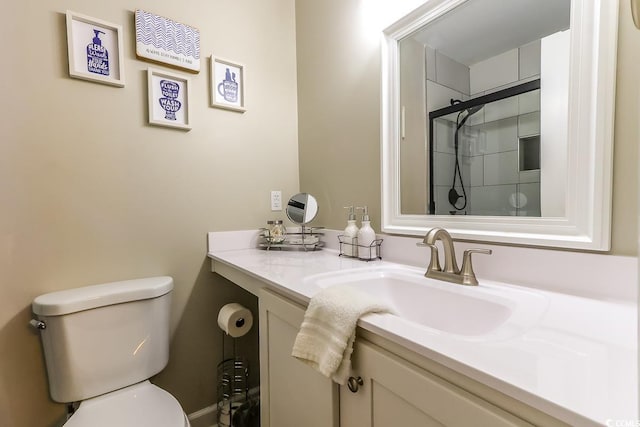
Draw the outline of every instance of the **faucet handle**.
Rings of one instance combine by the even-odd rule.
[[[422,247],[429,247],[431,250],[431,256],[429,265],[427,271],[426,275],[431,271],[442,271],[439,261],[439,254],[438,249],[436,245],[422,242],[418,242],[415,246]]]
[[[461,269],[460,273],[462,277],[462,285],[478,286],[478,282],[473,270],[472,261],[472,253],[486,254],[488,255],[492,254],[492,250],[488,249],[469,249],[464,251],[463,260]]]
[[[493,250],[489,249],[473,248],[475,249],[469,249],[464,251],[464,256],[467,256],[467,254],[477,253],[491,255]]]

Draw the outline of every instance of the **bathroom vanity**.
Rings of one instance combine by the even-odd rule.
[[[404,425],[409,426],[448,425],[507,426],[530,425],[525,419],[515,416],[492,403],[484,397],[496,393],[488,388],[475,395],[458,385],[461,381],[446,379],[431,371],[428,359],[412,358],[409,353],[376,335],[360,330],[354,347],[352,375],[347,385],[340,387],[311,368],[291,357],[291,349],[304,315],[304,307],[287,298],[268,290],[259,292],[261,325],[261,368],[267,371],[262,376],[262,426],[298,426],[303,421],[306,426],[334,426],[351,427]],[[529,419],[541,425],[564,425],[542,414],[532,415]],[[500,403],[513,410],[513,402],[506,400]]]
[[[262,425],[275,427],[298,426],[303,419],[305,426],[440,425],[516,426],[603,425],[607,420],[635,419],[637,414],[635,322],[636,308],[632,303],[590,299],[484,280],[479,273],[480,287],[466,287],[442,282],[429,285],[449,295],[436,301],[427,295],[400,311],[399,315],[375,314],[364,316],[358,324],[351,377],[345,386],[339,386],[291,356],[291,349],[311,296],[322,287],[357,281],[364,286],[375,277],[395,277],[408,283],[424,273],[424,269],[383,261],[366,263],[340,257],[331,249],[311,253],[261,250],[253,248],[254,231],[209,233],[209,252],[213,271],[259,297]],[[388,294],[393,303],[404,307],[412,302],[403,302]],[[417,317],[421,312],[434,314],[432,321]],[[508,307],[505,315],[489,315]],[[481,300],[479,304],[469,303],[469,298]],[[438,318],[446,318],[440,326],[435,324]]]

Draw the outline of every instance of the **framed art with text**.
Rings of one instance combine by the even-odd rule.
[[[136,45],[136,57],[195,73],[200,73],[200,33],[198,29],[143,10],[137,9],[135,13]]]
[[[246,111],[245,104],[245,69],[244,65],[234,62],[216,57],[212,55],[210,63],[210,71],[211,77],[210,92],[211,106],[230,110],[240,112]]]
[[[148,105],[149,123],[153,125],[177,128],[187,130],[191,130],[191,125],[189,105],[190,97],[190,78],[158,69],[148,68]]]
[[[66,15],[69,73],[71,77],[121,87],[125,86],[123,55],[123,32],[121,26],[73,12],[67,10]]]

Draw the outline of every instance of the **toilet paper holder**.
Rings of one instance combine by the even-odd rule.
[[[217,389],[218,402],[217,423],[218,427],[242,427],[236,422],[237,415],[234,419],[234,413],[249,401],[249,363],[244,357],[238,356],[237,347],[238,338],[247,334],[253,325],[253,317],[251,311],[238,303],[230,303],[221,308],[218,315],[218,325],[222,332],[222,360],[217,367],[218,380]],[[227,358],[226,344],[228,335],[232,340],[232,355]]]
[[[234,338],[237,338],[243,336],[249,332],[253,324],[253,317],[251,311],[247,308],[238,303],[230,303],[225,305],[219,310],[218,317],[218,325],[222,331]]]

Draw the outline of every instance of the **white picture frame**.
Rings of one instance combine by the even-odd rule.
[[[70,77],[119,87],[125,87],[123,48],[123,33],[122,26],[67,10],[66,15],[69,72]]]
[[[210,101],[212,107],[220,108],[243,113],[246,111],[245,103],[246,91],[245,85],[246,79],[246,69],[244,65],[236,62],[224,59],[211,55],[210,66]]]
[[[162,70],[152,68],[148,68],[148,106],[149,124],[158,126],[162,126],[187,130],[191,130],[191,124],[189,103],[190,99],[190,78],[182,75]]]

